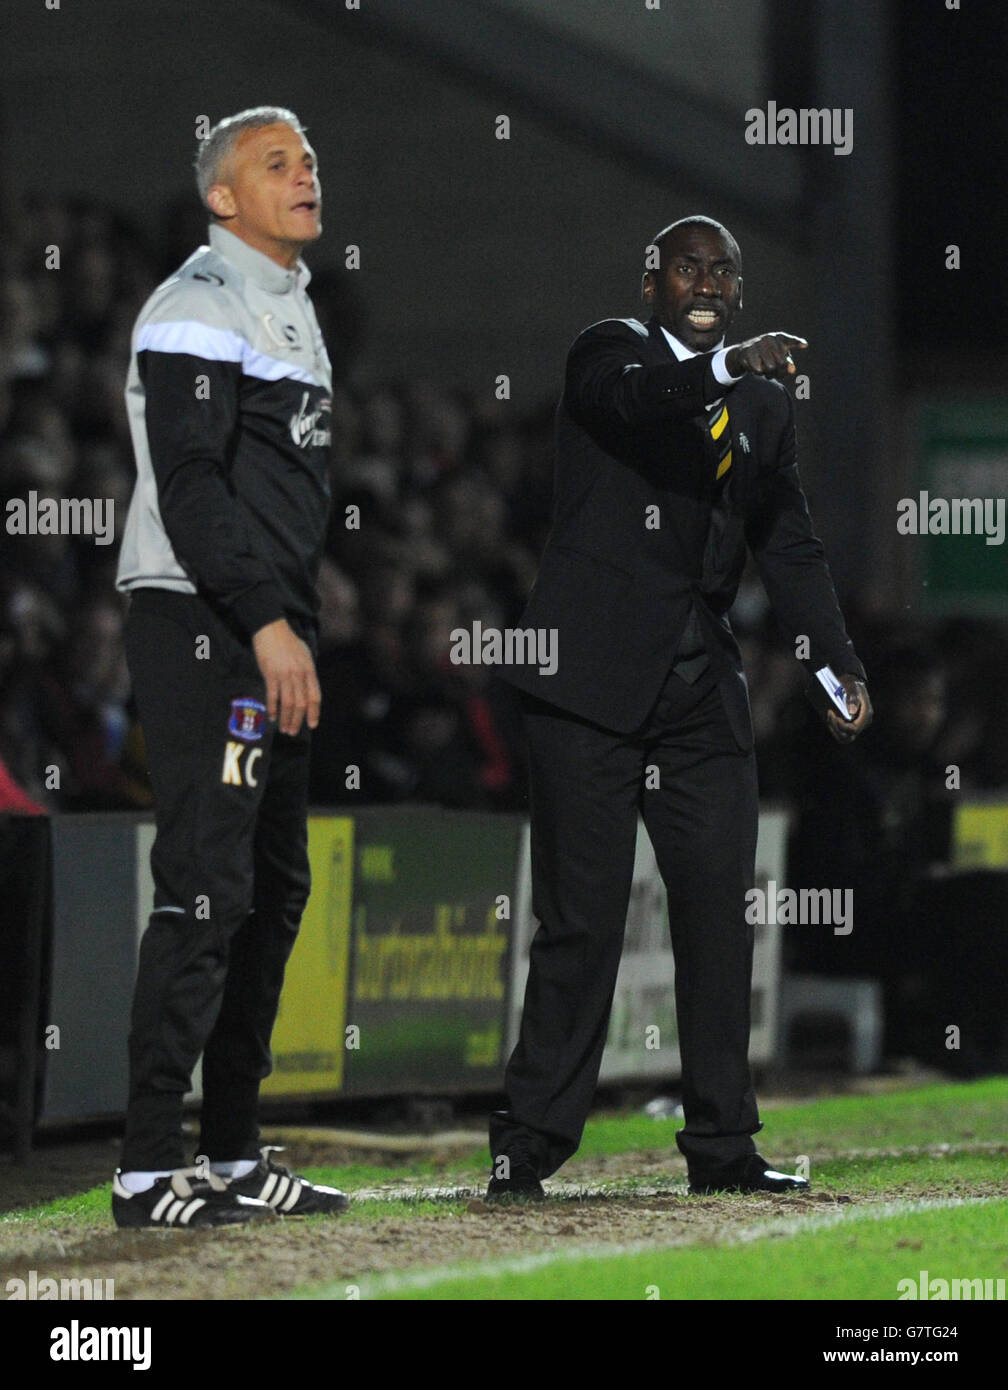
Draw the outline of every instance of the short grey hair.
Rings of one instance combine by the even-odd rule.
[[[207,194],[211,186],[220,181],[222,168],[233,152],[241,135],[246,131],[259,129],[281,123],[290,125],[298,134],[305,134],[304,128],[295,114],[290,109],[273,106],[260,106],[247,109],[219,121],[201,142],[194,163],[197,185],[202,202],[208,209]]]

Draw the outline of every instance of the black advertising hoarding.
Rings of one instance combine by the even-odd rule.
[[[44,1117],[48,1120],[104,1115],[124,1110],[128,1088],[127,1047],[138,938],[138,907],[147,866],[137,860],[138,819],[130,814],[97,814],[60,815],[52,818],[52,984],[47,1025],[56,1027],[55,1046],[47,1050]]]

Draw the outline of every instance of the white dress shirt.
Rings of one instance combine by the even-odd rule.
[[[724,386],[729,386],[741,380],[741,376],[732,376],[725,367],[725,360],[728,349],[723,347],[724,338],[717,345],[718,349],[711,363],[713,373],[718,383]],[[662,331],[678,360],[683,361],[700,354],[689,348],[662,326]]]

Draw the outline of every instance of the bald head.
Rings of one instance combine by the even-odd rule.
[[[667,226],[654,237],[652,244],[659,248],[661,266],[666,265],[666,245],[679,229],[704,228],[722,236],[731,248],[740,275],[741,273],[741,251],[735,238],[723,224],[705,215],[696,214],[678,220]]]

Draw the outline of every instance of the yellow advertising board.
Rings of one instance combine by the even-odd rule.
[[[312,877],[311,893],[288,966],[272,1041],[274,1071],[261,1087],[263,1096],[328,1093],[342,1088],[343,1076],[353,874],[354,823],[352,817],[310,816],[308,822],[308,846]]]
[[[967,804],[956,807],[953,835],[953,862],[956,868],[963,870],[976,869],[1008,869],[1008,803]]]

